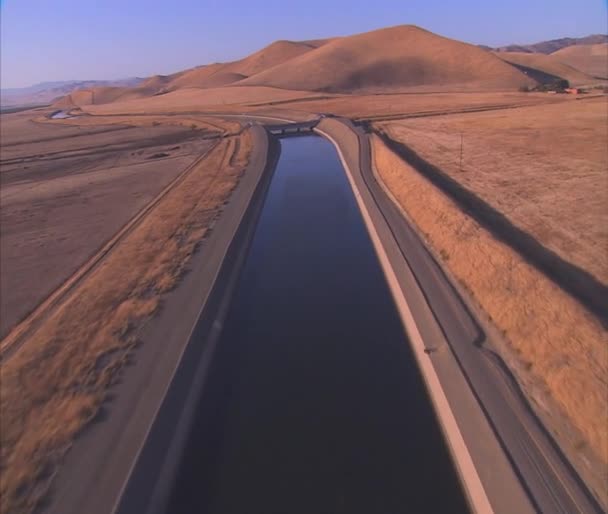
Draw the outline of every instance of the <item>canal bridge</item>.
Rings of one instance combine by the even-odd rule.
[[[283,137],[313,132],[313,130],[319,122],[316,118],[315,120],[302,122],[279,124],[265,125],[265,129],[271,134]]]

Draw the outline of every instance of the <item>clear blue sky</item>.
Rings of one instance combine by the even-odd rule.
[[[209,62],[230,60],[244,56],[277,39],[308,39],[356,33],[398,24],[415,24],[442,35],[477,44],[496,46],[512,43],[529,43],[560,37],[605,33],[607,23],[606,0],[302,0],[53,0],[1,0],[1,87],[19,87],[49,80],[85,79],[109,79],[167,73]]]

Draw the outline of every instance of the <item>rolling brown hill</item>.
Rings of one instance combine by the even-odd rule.
[[[608,79],[608,42],[603,44],[581,45],[577,45],[564,48],[550,55],[569,65],[593,77]]]
[[[150,97],[160,93],[166,92],[167,85],[178,79],[185,72],[179,72],[169,75],[154,75],[144,80],[138,85],[134,87],[96,87],[88,89],[77,90],[63,97],[52,105],[59,108],[68,108],[81,105],[94,105]]]
[[[171,91],[187,87],[205,88],[222,86],[236,82],[297,57],[316,48],[313,43],[285,41],[277,41],[241,60],[225,63],[216,63],[206,66],[198,67],[184,72],[177,78],[169,82],[164,86],[166,90]]]
[[[133,78],[114,80],[76,80],[38,83],[30,87],[1,89],[0,94],[0,104],[4,107],[48,104],[75,91],[82,89],[89,89],[97,87],[134,87],[142,83],[144,79],[133,77]]]
[[[576,45],[591,45],[604,43],[608,43],[608,35],[604,34],[597,34],[576,38],[561,38],[525,45],[514,44],[497,48],[494,50],[501,52],[516,52],[537,53],[550,54],[564,48]]]
[[[193,87],[205,87],[210,78],[216,74],[224,70],[226,65],[222,63],[215,63],[213,64],[201,66],[184,71],[177,77],[167,82],[162,88],[163,91],[173,91],[179,89]]]
[[[439,36],[415,26],[398,26],[332,40],[320,47],[238,82],[242,85],[257,85],[299,90],[338,92],[397,89],[421,86],[432,86],[439,89],[458,87],[484,89],[516,89],[522,85],[534,85],[534,81],[515,68],[492,54],[474,46]]]
[[[352,36],[295,42],[291,41],[278,41],[238,61],[200,66],[171,75],[150,77],[135,88],[97,88],[75,92],[57,103],[58,108],[76,105],[94,105],[150,97],[184,89],[202,89],[238,86],[260,86],[298,91],[317,91],[342,93],[410,90],[414,88],[441,90],[514,90],[523,85],[536,85],[535,79],[490,52],[469,44],[442,37],[415,26],[407,25],[387,28]]]
[[[290,60],[317,48],[318,41],[306,42],[302,42],[284,41],[277,41],[241,60],[229,64],[228,66],[231,72],[239,73],[249,77],[270,68]]]
[[[55,104],[58,107],[69,107],[75,105],[97,105],[111,102],[129,100],[147,97],[187,88],[216,88],[229,85],[243,80],[250,76],[283,63],[326,44],[330,39],[300,42],[284,41],[277,41],[241,60],[225,63],[217,63],[200,66],[167,76],[157,75],[147,79],[137,88],[96,88],[80,91],[73,95],[68,95]]]
[[[560,61],[557,56],[538,53],[506,52],[499,52],[495,54],[501,59],[516,66],[533,78],[543,82],[549,81],[554,77],[568,80],[571,85],[582,85],[594,82],[594,77],[586,74]]]
[[[53,106],[60,108],[68,108],[76,106],[102,104],[148,97],[152,96],[158,93],[159,87],[142,85],[137,87],[98,87],[74,91],[54,103]]]

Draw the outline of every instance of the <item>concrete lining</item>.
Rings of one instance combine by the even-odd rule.
[[[419,327],[401,288],[401,282],[393,268],[370,212],[373,207],[364,196],[369,195],[357,183],[355,176],[358,172],[358,167],[353,168],[348,164],[339,144],[329,132],[344,138],[341,144],[348,143],[348,136],[332,122],[322,124],[316,131],[328,139],[335,145],[362,214],[371,239],[385,274],[398,311],[407,334],[433,404],[437,417],[454,460],[470,506],[475,513],[490,513],[494,512],[451,408],[433,365],[426,355],[429,349],[422,337]],[[413,302],[411,296],[408,301]]]

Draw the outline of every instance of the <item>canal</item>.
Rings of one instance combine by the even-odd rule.
[[[223,514],[429,513],[468,512],[463,493],[383,274],[335,148],[322,137],[308,136],[282,140],[280,157],[229,311],[175,484],[167,512]]]

